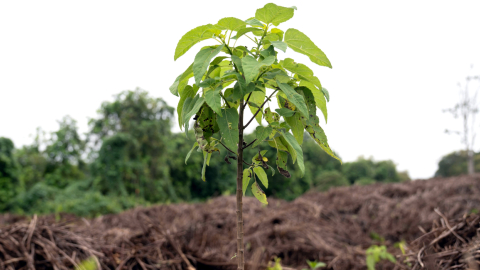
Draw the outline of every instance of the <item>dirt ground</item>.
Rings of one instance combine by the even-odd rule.
[[[245,250],[246,269],[263,269],[276,257],[280,258],[283,266],[296,269],[307,268],[306,260],[315,260],[327,263],[326,269],[366,269],[365,250],[372,245],[385,245],[397,259],[397,263],[383,262],[377,264],[377,269],[480,269],[480,241],[477,237],[480,231],[480,175],[440,179],[420,180],[407,183],[393,184],[381,184],[337,188],[324,193],[310,192],[290,202],[269,198],[269,205],[265,207],[249,196],[244,199]],[[23,217],[8,215],[0,215],[0,269],[71,269],[82,260],[94,256],[97,265],[103,269],[187,269],[189,265],[197,269],[236,269],[236,258],[232,258],[236,252],[235,196],[216,198],[201,204],[186,204],[164,205],[133,209],[117,215],[107,215],[91,220],[63,214],[60,222],[55,222],[55,216]],[[401,241],[406,243],[404,253],[394,245]]]

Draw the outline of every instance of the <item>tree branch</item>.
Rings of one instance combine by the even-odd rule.
[[[274,94],[279,90],[277,88],[263,103],[259,108],[252,118],[249,121],[244,127],[243,125],[243,129],[245,129],[253,120],[262,109],[264,105],[265,105],[267,101],[269,101]]]
[[[244,149],[248,148],[248,147],[254,143],[256,143],[254,142],[258,140],[256,139],[252,141],[252,142],[242,148]]]
[[[255,166],[252,164],[250,164],[243,160],[242,160],[244,164],[251,166]]]
[[[227,150],[236,155],[238,154],[236,153],[230,149],[219,140],[217,139],[218,142]]]

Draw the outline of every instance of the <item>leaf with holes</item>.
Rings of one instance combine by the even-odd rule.
[[[219,126],[221,135],[221,139],[224,144],[231,150],[235,152],[237,151],[237,148],[239,136],[238,124],[239,120],[239,116],[237,110],[233,108],[229,108],[227,109],[222,109],[222,116],[217,115],[217,122]]]

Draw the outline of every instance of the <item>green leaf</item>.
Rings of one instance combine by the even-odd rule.
[[[243,171],[242,186],[243,196],[245,196],[245,193],[250,181],[252,174],[251,170],[247,168]]]
[[[216,133],[219,132],[219,128],[217,122],[216,116],[213,110],[206,104],[204,104],[202,108],[200,113],[197,113],[197,121],[202,129],[204,137],[209,141],[210,141],[211,136]],[[216,148],[211,149],[215,151]],[[208,152],[207,150],[203,149],[204,150]]]
[[[303,156],[303,152],[301,147],[296,140],[293,135],[287,132],[282,132],[282,134],[285,139],[292,147],[296,153],[297,154],[296,156],[298,163],[298,165],[301,171],[301,176],[303,177],[305,173],[305,168]]]
[[[226,109],[222,109],[222,116],[217,115],[217,120],[220,130],[221,135],[221,139],[226,146],[231,150],[235,152],[237,151],[238,139],[239,139],[238,122],[239,116],[237,110],[233,108]]]
[[[195,142],[192,148],[187,154],[186,158],[185,159],[185,164],[187,164],[187,161],[196,147],[199,145],[197,144],[199,143]]]
[[[287,59],[282,60],[280,64],[286,69],[292,72],[297,74],[300,78],[308,81],[320,88],[322,87],[320,82],[318,78],[316,77],[311,69],[305,65],[300,63],[295,63],[293,59],[289,58],[285,58]]]
[[[285,119],[286,121],[290,126],[292,130],[292,132],[295,138],[300,145],[303,143],[304,133],[304,128],[303,124],[301,120],[301,115],[298,113],[290,117],[286,117]]]
[[[327,138],[323,130],[320,126],[318,116],[316,116],[316,111],[315,100],[311,91],[307,88],[302,87],[303,93],[304,93],[306,102],[308,106],[309,113],[311,117],[307,119],[302,119],[303,124],[305,129],[310,135],[325,152],[334,158],[342,162],[338,157],[337,158],[329,146]]]
[[[258,28],[250,27],[249,28],[245,28],[239,29],[234,37],[231,38],[234,39],[238,39],[242,36],[250,32],[256,31],[260,30]]]
[[[282,108],[274,110],[281,116],[285,117],[286,119],[286,117],[290,117],[294,115],[295,113],[296,112],[289,109],[285,108]]]
[[[184,116],[185,116],[183,120],[185,125],[185,131],[188,136],[188,131],[189,121],[191,117],[197,113],[202,106],[204,102],[204,98],[199,96],[200,95],[196,95],[194,99],[192,99],[188,106],[190,109],[189,111],[187,107],[187,111]],[[185,106],[187,103],[188,97],[187,100],[185,102],[183,110],[184,110],[185,113]]]
[[[263,168],[261,167],[254,167],[253,170],[262,183],[265,187],[266,188],[268,188],[268,179],[266,174]]]
[[[205,100],[208,105],[214,111],[220,116],[222,116],[221,107],[221,98],[220,93],[222,89],[222,86],[219,86],[214,90],[210,88],[205,91]]]
[[[267,164],[267,165],[269,168],[272,174],[273,177],[275,175],[275,171],[274,170],[272,166],[271,168],[271,166]]]
[[[258,200],[263,204],[268,204],[266,196],[264,192],[258,184],[257,182],[254,182],[252,185],[251,189],[253,194],[257,199]]]
[[[241,60],[238,56],[232,55],[232,61],[236,66],[239,69],[237,70],[243,74],[243,69]]]
[[[309,57],[311,61],[321,66],[324,66],[332,68],[331,64],[329,60],[323,52],[323,51],[318,48],[307,36],[298,30],[291,28],[286,31],[284,41],[290,48],[296,52],[301,53]]]
[[[271,23],[276,26],[277,26],[281,23],[286,21],[292,18],[294,14],[294,9],[292,8],[288,8],[280,6],[278,6],[272,3],[267,3],[263,8],[257,9],[256,13],[255,14],[255,18],[266,23],[267,24]]]
[[[202,78],[207,70],[211,60],[214,57],[221,51],[224,46],[224,44],[221,45],[215,48],[208,48],[204,49],[197,53],[193,65],[193,72],[196,84],[199,85]]]
[[[250,56],[245,56],[242,60],[242,64],[246,83],[248,83],[252,81],[258,74],[259,73],[259,69],[263,66],[268,66],[273,64],[275,60],[275,56],[270,56],[264,59],[263,61],[259,62],[254,58]]]
[[[258,20],[254,18],[250,18],[252,19],[249,19],[245,21],[248,25],[262,27],[262,29],[265,25],[261,22]]]
[[[304,98],[294,90],[291,86],[287,84],[281,83],[277,80],[277,84],[285,95],[287,96],[288,101],[292,102],[302,115],[308,119],[309,117],[307,107]]]
[[[266,58],[270,56],[276,56],[276,53],[273,46],[269,46],[267,49],[260,51],[260,55],[264,57],[265,58]]]
[[[280,116],[276,113],[272,112],[271,111],[269,107],[268,106],[265,110],[265,120],[270,124],[274,122],[278,122],[280,120]]]
[[[251,112],[254,115],[263,103],[266,95],[265,92],[266,91],[255,91],[251,93],[251,96],[248,104]],[[263,114],[261,109],[258,114],[255,117],[256,121],[261,125],[262,118]],[[255,104],[256,106],[251,105],[251,104]]]
[[[288,153],[287,153],[283,151],[277,151],[277,155],[276,162],[279,173],[288,178],[292,177],[291,176],[291,175],[287,170]]]
[[[258,126],[257,125],[255,132],[256,137],[256,141],[253,145],[252,147],[255,147],[262,143],[272,132],[273,131],[272,127],[266,126],[268,127]],[[302,129],[303,131],[303,126]]]
[[[307,87],[311,92],[313,94],[316,106],[321,110],[324,116],[325,121],[327,124],[328,116],[328,112],[327,110],[325,97],[323,93],[312,83],[304,80],[302,80],[299,85],[302,86]]]
[[[194,87],[196,88],[196,90],[191,86],[187,85],[181,92],[180,90],[180,98],[179,102],[177,106],[177,110],[178,122],[181,130],[182,128],[183,130],[183,124],[184,124],[182,115],[183,111],[183,106],[186,98],[189,97],[193,98],[198,90],[198,87]]]
[[[206,181],[205,177],[206,169],[207,162],[208,164],[211,156],[211,153],[203,152],[204,157],[204,161],[202,169],[202,174],[201,176],[203,181],[205,182]]]
[[[271,44],[275,47],[279,49],[284,52],[286,52],[287,46],[287,44],[281,41],[271,41]]]
[[[373,256],[367,256],[366,259],[366,263],[368,270],[375,270],[375,261]]]
[[[181,56],[187,52],[192,46],[199,42],[213,37],[214,33],[211,31],[214,25],[210,24],[200,26],[193,29],[186,33],[179,41],[176,47],[175,51],[174,60],[176,60]]]
[[[327,100],[328,103],[330,99],[328,90],[327,89],[322,87],[322,91]]]
[[[223,30],[227,29],[228,30],[237,31],[241,29],[246,27],[246,22],[243,21],[239,19],[232,17],[225,17],[227,18],[223,18],[218,21],[217,26],[219,26],[224,29]]]
[[[173,95],[178,96],[178,88],[180,81],[181,76],[182,78],[182,74],[180,75],[176,78],[174,82],[169,88],[170,91]]]

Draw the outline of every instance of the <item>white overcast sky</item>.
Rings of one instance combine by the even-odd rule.
[[[281,29],[295,28],[304,32],[327,54],[334,69],[316,66],[305,57],[289,49],[278,57],[290,57],[313,68],[315,73],[330,92],[329,119],[325,129],[331,146],[346,161],[352,161],[361,155],[379,160],[392,159],[401,170],[408,170],[412,178],[427,178],[433,175],[441,156],[462,147],[459,137],[444,134],[445,128],[459,128],[459,123],[450,116],[441,112],[443,108],[452,107],[458,99],[458,82],[463,82],[466,75],[480,75],[480,1],[289,1],[277,0],[276,4],[289,7],[295,5],[298,9],[291,20],[280,25]],[[81,132],[86,132],[88,117],[95,117],[101,102],[111,100],[114,94],[139,87],[149,91],[152,96],[164,98],[170,106],[175,106],[179,99],[171,95],[168,88],[174,80],[192,61],[200,47],[213,41],[204,42],[194,47],[177,61],[173,61],[175,47],[182,34],[199,25],[217,22],[219,18],[232,16],[244,19],[254,16],[256,9],[272,1],[96,1],[0,1],[0,136],[10,137],[18,147],[32,142],[32,135],[37,127],[51,132],[58,128],[57,120],[68,114],[78,121]],[[251,46],[248,39],[243,39],[243,43]]]

